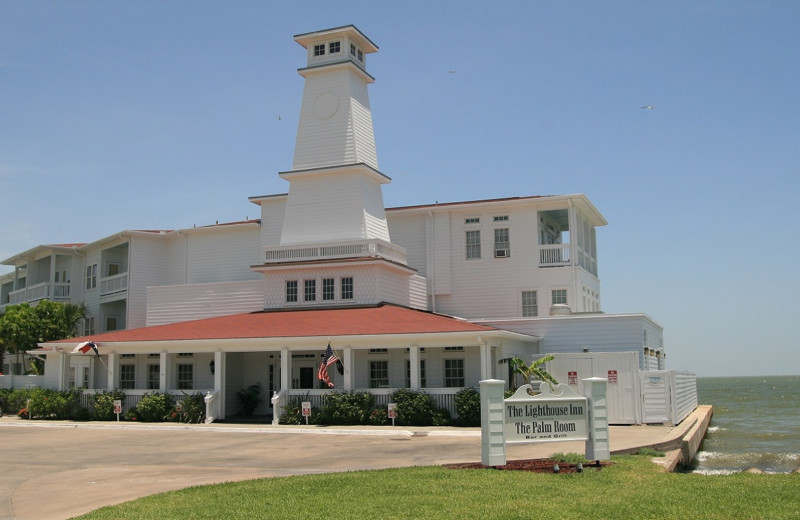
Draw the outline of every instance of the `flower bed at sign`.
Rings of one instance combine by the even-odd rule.
[[[496,466],[486,466],[480,463],[456,463],[442,466],[449,469],[491,469],[517,471],[524,471],[540,473],[555,473],[554,468],[557,464],[558,468],[557,473],[562,474],[578,473],[584,471],[593,470],[598,471],[604,467],[610,465],[610,462],[598,461],[579,463],[560,461],[553,459],[527,459],[523,460],[507,461],[506,465]]]

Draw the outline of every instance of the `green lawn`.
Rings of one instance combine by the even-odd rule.
[[[432,519],[625,519],[693,520],[698,519],[800,519],[800,474],[768,475],[740,474],[725,476],[709,476],[663,473],[645,456],[613,457],[615,464],[600,471],[591,471],[581,474],[540,474],[483,469],[477,470],[458,470],[430,467],[354,472],[267,479],[192,488],[147,497],[117,506],[103,508],[78,518],[87,520],[186,519]]]

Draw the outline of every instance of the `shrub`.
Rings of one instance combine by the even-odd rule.
[[[324,407],[319,422],[323,424],[352,425],[367,424],[369,420],[371,410],[375,408],[375,397],[371,394],[367,392],[334,392],[326,395]]]
[[[178,414],[178,419],[184,422],[197,424],[205,421],[206,413],[205,396],[201,393],[196,393],[191,395],[185,394],[182,399],[183,403],[183,409],[182,413]]]
[[[413,391],[405,389],[399,389],[391,394],[391,401],[397,404],[397,415],[396,424],[401,425],[428,426],[433,424],[434,406],[432,398],[427,393]]]
[[[145,394],[136,406],[136,410],[135,419],[145,422],[161,422],[170,420],[171,416],[174,411],[172,401],[169,395],[157,393]]]
[[[35,419],[44,419],[67,420],[74,419],[81,408],[80,398],[82,394],[82,390],[77,388],[65,391],[59,391],[46,388],[33,388],[28,390],[28,394],[26,402],[30,416]]]
[[[481,407],[480,394],[475,388],[464,388],[455,395],[454,402],[455,409],[458,416],[457,423],[461,426],[480,426],[481,422]]]
[[[388,416],[388,410],[384,408],[375,408],[370,412],[368,420],[369,424],[377,426],[382,426],[390,424],[390,420]]]
[[[246,416],[252,415],[257,407],[262,401],[260,397],[261,389],[260,383],[256,383],[244,389],[239,390],[237,394],[239,400],[242,406],[242,410],[241,413]]]
[[[294,425],[299,425],[307,423],[302,415],[302,402],[307,401],[308,399],[308,394],[305,396],[295,396],[288,401],[279,420],[279,424]],[[309,418],[309,424],[317,424],[320,414],[320,412],[318,408],[311,408],[311,415]]]
[[[435,426],[447,426],[451,424],[451,414],[447,409],[443,408],[439,408],[434,411],[432,417],[432,424]]]
[[[116,419],[116,415],[114,412],[114,408],[113,404],[114,400],[120,400],[124,402],[125,396],[124,392],[118,390],[111,392],[95,393],[92,399],[92,406],[91,419],[102,421],[111,421]]]

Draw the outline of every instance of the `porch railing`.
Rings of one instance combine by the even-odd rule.
[[[213,423],[221,414],[221,401],[219,398],[219,392],[208,391],[204,399],[206,406],[206,414],[205,423],[208,424]]]
[[[13,305],[15,304],[36,302],[44,299],[61,300],[69,300],[70,296],[70,283],[57,283],[43,282],[25,288],[9,292],[9,304]]]
[[[100,279],[100,295],[105,296],[126,291],[128,287],[128,272]]]
[[[570,250],[570,244],[554,244],[552,245],[543,245],[539,246],[539,265],[543,267],[566,266],[571,265]]]

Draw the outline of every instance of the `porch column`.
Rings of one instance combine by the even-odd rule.
[[[343,386],[345,391],[352,391],[354,387],[352,365],[353,367],[353,359],[352,348],[348,346],[343,348],[343,358],[342,362],[344,367],[343,382]]]
[[[420,374],[419,346],[417,344],[409,346],[410,379],[410,390],[415,391],[419,391],[421,387]]]
[[[116,386],[117,372],[117,354],[111,351],[108,355],[107,365],[108,377],[107,384],[107,388],[110,392],[114,390]],[[77,370],[76,372],[76,378],[77,376]],[[76,386],[78,383],[76,380]]]
[[[290,363],[291,357],[288,347],[283,347],[280,354],[281,372],[280,376],[281,380],[281,390],[287,390],[291,388],[290,382],[291,374],[291,367]]]
[[[169,357],[167,351],[162,351],[160,354],[160,358],[159,365],[160,363],[159,386],[159,391],[163,393],[167,391],[169,368],[168,366],[169,362]]]
[[[226,358],[225,353],[219,350],[214,353],[215,374],[214,372],[214,391],[218,394],[217,399],[219,399],[219,407],[220,419],[225,419],[225,398],[224,393],[225,383],[226,365],[225,367]]]
[[[481,380],[486,380],[491,379],[491,349],[482,339],[479,335],[478,339],[480,351],[481,373]]]
[[[47,296],[52,299],[55,298],[55,287],[54,280],[55,282],[56,264],[56,254],[53,252],[51,252],[50,260],[50,271],[48,283],[48,289]],[[77,380],[76,385],[77,387]]]
[[[69,368],[69,357],[66,352],[59,352],[58,354],[59,358],[58,362],[59,372],[59,376],[57,384],[59,390],[67,390],[68,388],[69,376],[68,372]]]

